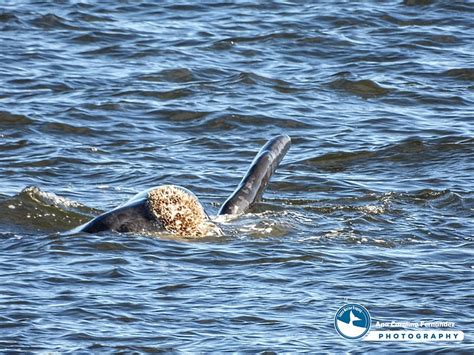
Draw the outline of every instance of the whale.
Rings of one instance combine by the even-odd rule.
[[[123,233],[167,233],[187,237],[199,237],[209,235],[223,235],[222,229],[210,217],[196,195],[185,187],[174,185],[162,185],[144,190],[137,194],[123,204],[100,215],[68,232],[68,234],[85,233],[96,233],[108,231]],[[287,135],[279,135],[271,139],[259,150],[239,184],[219,209],[218,215],[240,215],[245,213],[261,200],[263,194],[272,176],[289,149],[291,144],[291,138]]]

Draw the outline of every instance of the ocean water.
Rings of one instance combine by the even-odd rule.
[[[0,350],[21,352],[72,351],[96,352],[215,351],[260,352],[473,352],[474,273],[474,2],[418,0],[386,1],[157,2],[147,1],[0,1]],[[135,193],[160,184],[177,184],[194,191],[212,215],[235,188],[259,148],[270,138],[281,133],[291,135],[293,145],[269,185],[262,202],[245,215],[225,223],[226,236],[189,240],[114,233],[66,235],[60,234],[129,199]],[[466,334],[463,343],[382,343],[345,340],[336,333],[333,322],[336,311],[347,302],[366,306],[374,322],[450,321]]]

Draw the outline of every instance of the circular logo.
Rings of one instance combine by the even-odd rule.
[[[340,308],[336,313],[334,323],[336,331],[343,337],[347,339],[358,339],[363,337],[370,329],[371,323],[370,315],[366,308],[358,304],[347,304]]]

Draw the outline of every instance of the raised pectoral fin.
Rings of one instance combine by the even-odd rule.
[[[246,174],[236,189],[221,207],[218,215],[229,214],[240,214],[245,212],[256,202],[260,199],[272,175],[287,152],[291,144],[291,138],[287,135],[280,135],[269,140],[260,150],[251,164]]]

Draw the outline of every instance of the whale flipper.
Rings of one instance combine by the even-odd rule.
[[[245,212],[255,203],[259,201],[272,175],[287,152],[291,144],[291,138],[287,135],[280,135],[269,140],[260,150],[251,164],[246,174],[236,189],[220,208],[219,215],[231,214],[232,215],[241,214]]]

